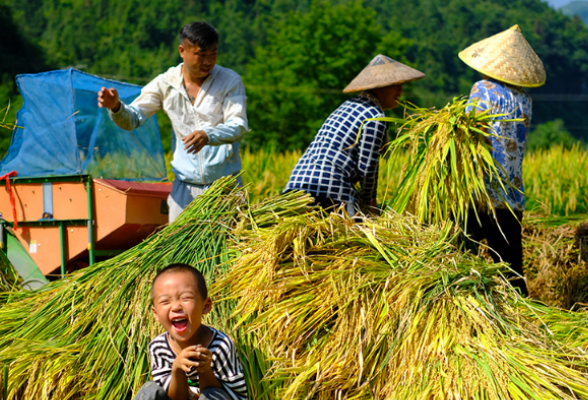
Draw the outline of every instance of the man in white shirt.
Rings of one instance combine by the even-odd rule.
[[[218,31],[207,22],[194,22],[183,27],[179,34],[179,51],[183,62],[158,76],[143,88],[140,95],[129,105],[121,102],[115,89],[102,88],[98,94],[99,107],[108,108],[111,119],[120,127],[130,131],[140,126],[160,109],[165,111],[170,119],[176,136],[176,144],[171,165],[176,177],[168,200],[169,208],[169,221],[172,222],[195,197],[201,194],[216,180],[222,177],[238,173],[241,168],[239,144],[248,130],[245,89],[239,74],[229,69],[216,65],[218,41]]]

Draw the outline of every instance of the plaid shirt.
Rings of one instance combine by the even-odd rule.
[[[323,195],[344,203],[352,203],[357,201],[358,194],[354,187],[356,183],[360,183],[362,200],[369,204],[376,196],[380,153],[384,144],[387,133],[387,123],[379,121],[370,121],[365,123],[358,144],[354,146],[361,123],[368,118],[384,117],[384,113],[374,101],[363,96],[359,96],[344,102],[325,121],[312,142],[293,170],[285,190],[302,190],[315,196]]]

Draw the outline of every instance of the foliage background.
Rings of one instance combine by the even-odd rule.
[[[8,118],[14,117],[20,101],[13,81],[16,74],[34,72],[72,66],[97,75],[143,84],[179,61],[176,35],[182,25],[195,20],[207,20],[217,27],[221,35],[219,64],[234,69],[243,76],[248,95],[248,113],[252,132],[247,136],[245,144],[254,149],[269,148],[280,150],[304,149],[322,122],[347,96],[340,91],[376,54],[382,53],[416,67],[427,74],[427,78],[405,87],[405,98],[422,106],[442,106],[453,96],[467,93],[480,75],[458,60],[457,53],[471,43],[518,24],[533,47],[545,63],[548,79],[544,87],[530,91],[534,99],[533,126],[559,119],[561,128],[577,139],[588,137],[588,117],[583,100],[588,94],[588,29],[578,17],[568,17],[539,0],[367,0],[363,1],[275,0],[131,0],[123,2],[108,0],[0,0],[0,22],[4,28],[0,40],[0,105],[12,104]],[[170,126],[164,114],[159,113],[164,149],[169,151],[171,143]],[[4,153],[10,141],[10,131],[1,130],[0,153]]]

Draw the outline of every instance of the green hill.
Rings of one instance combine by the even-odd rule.
[[[588,1],[574,1],[560,8],[561,12],[566,15],[572,17],[576,15],[586,24],[588,25]]]
[[[280,148],[304,148],[315,133],[317,126],[346,97],[339,92],[378,52],[411,64],[427,74],[427,78],[405,87],[406,98],[422,106],[442,106],[455,95],[468,94],[471,86],[481,76],[458,59],[457,53],[472,43],[518,24],[527,39],[544,62],[547,72],[547,85],[530,91],[535,97],[532,125],[560,119],[574,136],[588,138],[588,118],[582,96],[588,95],[588,28],[579,20],[564,15],[541,0],[414,0],[365,0],[361,2],[346,0],[223,0],[131,0],[123,2],[112,0],[78,0],[56,1],[24,0],[0,0],[9,10],[2,15],[11,15],[13,24],[4,24],[3,40],[9,37],[5,29],[16,29],[20,39],[13,39],[2,59],[10,60],[12,50],[21,60],[23,47],[43,59],[14,70],[15,63],[3,63],[9,70],[0,72],[0,76],[12,79],[14,73],[31,72],[41,66],[45,69],[75,66],[87,72],[142,84],[180,60],[177,51],[177,32],[185,23],[196,20],[207,20],[217,27],[221,35],[219,64],[233,69],[243,75],[248,97],[248,114],[252,133],[247,135],[248,144],[256,146],[272,144]]]

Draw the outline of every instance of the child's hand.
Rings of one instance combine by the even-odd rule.
[[[207,348],[197,344],[196,356],[197,362],[196,368],[199,373],[202,373],[210,370],[211,366],[212,356],[212,352]]]
[[[175,370],[180,369],[188,373],[194,368],[198,368],[199,364],[196,357],[200,354],[201,350],[200,351],[201,345],[196,345],[194,346],[189,346],[183,349],[182,351],[174,361],[172,365],[172,369]]]

